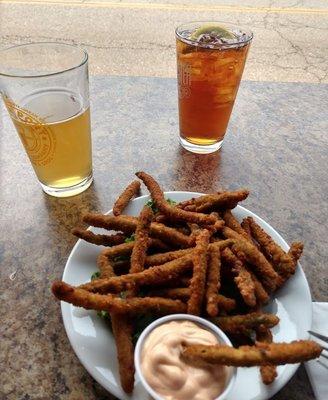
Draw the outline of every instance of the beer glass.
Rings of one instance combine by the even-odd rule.
[[[89,99],[88,66],[88,56],[86,52],[78,47],[66,44],[52,43],[32,43],[8,48],[0,51],[0,89],[1,95],[42,188],[47,194],[58,197],[65,197],[75,195],[87,189],[92,182],[92,162]]]

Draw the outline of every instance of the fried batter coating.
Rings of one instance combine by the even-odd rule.
[[[225,222],[221,219],[219,217],[215,217],[219,219],[215,222],[215,223],[211,225],[207,225],[206,228],[211,234],[214,234],[221,231],[225,224]],[[213,212],[210,215],[216,216],[218,214]]]
[[[220,249],[216,247],[212,247],[209,251],[208,271],[207,273],[206,290],[205,294],[206,302],[206,310],[208,314],[213,317],[217,316],[219,311],[218,306],[217,297],[221,284],[220,280],[221,262],[221,256]]]
[[[162,253],[160,253],[152,255],[146,257],[145,264],[148,266],[161,265],[173,260],[184,256],[191,253],[193,250],[193,248],[189,248],[191,249],[186,249],[178,250]]]
[[[167,218],[164,214],[160,213],[156,213],[154,217],[154,221],[157,222],[165,224],[166,223],[168,219]]]
[[[260,249],[260,247],[258,243],[255,240],[252,235],[252,234],[249,222],[247,218],[244,218],[241,223],[241,226],[245,232],[246,232],[248,236],[250,241],[259,249]]]
[[[295,271],[295,264],[294,260],[291,255],[284,252],[279,245],[275,243],[271,237],[256,223],[252,217],[248,217],[247,219],[251,229],[252,235],[260,245],[263,252],[268,258],[272,260],[272,263],[276,270],[283,279],[286,279],[292,275]]]
[[[238,348],[234,348],[226,345],[187,345],[184,349],[181,355],[188,362],[197,365],[203,364],[205,362],[211,364],[220,364],[229,366],[246,367],[265,365],[269,364],[282,365],[292,363],[297,363],[310,360],[320,356],[322,349],[316,342],[308,340],[301,340],[288,343],[276,343],[266,344],[257,342],[255,346],[242,346]]]
[[[226,264],[230,267],[232,272],[234,276],[234,281],[245,303],[250,307],[255,307],[256,303],[255,288],[254,283],[252,279],[243,262],[235,256],[235,255],[229,248],[225,248],[222,252],[222,258]]]
[[[161,289],[178,288],[189,289],[190,284],[190,280],[191,278],[189,276],[192,269],[191,267],[190,270],[182,274],[175,279],[173,281],[172,279],[155,286],[154,284],[154,290]],[[152,288],[147,288],[150,289]]]
[[[148,297],[136,298],[122,299],[116,296],[110,294],[102,295],[104,294],[93,293],[83,289],[74,287],[61,281],[55,281],[52,286],[52,292],[58,299],[86,309],[100,310],[105,310],[111,313],[130,313],[128,314],[151,312],[163,314],[164,313],[170,314],[175,313],[182,313],[186,311],[186,305],[179,300],[166,299],[159,297]]]
[[[193,266],[193,275],[191,279],[190,286],[190,296],[188,302],[188,314],[200,315],[205,291],[206,276],[207,268],[207,250],[209,243],[210,233],[206,230],[202,230],[197,237],[196,241],[196,245],[195,249],[192,254]]]
[[[212,210],[214,211],[218,210],[231,209],[235,208],[239,202],[245,200],[248,196],[250,192],[246,189],[241,189],[236,191],[229,191],[201,196],[195,199],[194,203],[196,212],[207,212]]]
[[[102,251],[97,258],[97,265],[100,271],[100,277],[103,278],[110,278],[116,275],[112,264],[109,259],[104,253],[104,251]]]
[[[249,273],[244,267],[242,267],[238,270],[236,270],[237,276],[235,276],[234,281],[236,284],[245,303],[246,304],[250,307],[255,307],[256,303],[255,286],[250,274]]]
[[[113,208],[113,214],[116,216],[120,215],[124,210],[132,198],[133,197],[139,193],[141,184],[138,180],[135,180],[129,184],[120,195],[116,201],[115,202]]]
[[[188,226],[192,235],[193,233],[198,234],[198,232],[201,228],[198,224],[192,223],[187,223]]]
[[[132,393],[134,386],[134,376],[135,372],[134,359],[134,349],[132,340],[133,330],[133,325],[129,320],[127,316],[120,314],[110,313],[112,329],[116,345],[119,368],[120,379],[121,385],[123,389],[126,393]]]
[[[228,313],[232,311],[236,308],[236,303],[235,299],[234,299],[218,294],[217,297],[218,306],[219,310],[222,310]]]
[[[267,385],[271,384],[275,379],[277,376],[277,369],[275,365],[267,364],[269,365],[260,366],[260,372],[263,383]],[[256,339],[258,342],[267,343],[272,343],[273,339],[270,329],[263,325],[260,325],[256,330]]]
[[[225,224],[224,220],[220,219],[221,220],[216,221],[214,225],[215,232],[221,231]]]
[[[88,224],[95,227],[103,228],[109,230],[115,230],[120,231],[130,236],[135,231],[137,223],[137,218],[135,217],[124,215],[115,216],[111,215],[106,215],[94,213],[88,213],[83,216],[83,221]]]
[[[252,331],[256,329],[260,326],[267,328],[271,328],[279,323],[279,319],[276,315],[267,313],[257,312],[252,313],[239,315],[228,316],[212,318],[211,321],[215,324],[221,329],[225,332],[229,334],[248,334]]]
[[[137,226],[138,218],[124,215],[117,216],[88,213],[83,217],[83,221],[93,226],[112,230],[112,229],[124,232],[125,234],[130,235],[135,232]],[[176,247],[189,247],[193,244],[188,236],[183,234],[174,228],[168,227],[163,224],[155,222],[151,222],[150,231],[151,236],[159,239]]]
[[[109,246],[117,245],[123,243],[124,243],[126,237],[124,234],[118,233],[110,235],[96,234],[89,230],[82,229],[78,228],[75,228],[71,230],[72,234],[79,238],[91,243],[98,245]]]
[[[122,256],[129,256],[132,252],[135,245],[135,244],[134,240],[133,242],[123,243],[104,250],[102,252],[103,255],[109,258],[113,259]],[[148,245],[149,247],[153,247],[160,248],[162,245],[162,243],[156,239],[154,239],[150,238],[149,240],[148,238]],[[167,249],[166,246],[162,249]]]
[[[141,272],[144,268],[144,267],[149,240],[149,232],[150,226],[153,216],[152,210],[148,206],[144,206],[140,214],[136,229],[135,235],[135,239],[133,248],[131,256],[131,267],[129,272],[132,273]]]
[[[267,385],[271,384],[274,381],[278,374],[277,373],[277,369],[275,365],[267,365],[263,366],[260,366],[260,372],[262,380],[263,383]]]
[[[190,291],[189,287],[183,287],[179,288],[172,288],[158,289],[152,290],[147,294],[150,296],[170,298],[175,299],[179,299],[185,301],[189,299],[190,295]],[[233,299],[224,296],[220,294],[218,294],[215,299],[218,304],[219,309],[225,312],[229,313],[236,308],[236,301]]]
[[[154,296],[157,297],[161,297],[173,299],[179,299],[185,301],[189,300],[190,294],[190,289],[188,288],[165,288],[163,289],[156,289],[149,292],[148,295],[152,297]]]
[[[132,252],[134,246],[134,242],[130,242],[126,243],[123,243],[119,245],[111,247],[112,248],[104,249],[101,253],[108,258],[114,259],[115,258],[121,256],[129,256]]]
[[[260,306],[267,303],[269,301],[270,297],[269,295],[264,288],[262,284],[257,278],[254,273],[247,268],[247,269],[250,274],[254,284],[255,295],[257,300],[257,305]]]
[[[225,225],[235,231],[242,236],[247,240],[250,240],[250,238],[246,231],[244,230],[238,221],[234,216],[231,211],[232,210],[225,210],[223,213],[223,219],[225,223]]]
[[[137,172],[136,175],[139,179],[141,179],[148,189],[151,195],[151,196],[159,210],[173,220],[191,222],[199,224],[215,224],[215,217],[204,214],[186,211],[177,207],[174,207],[168,204],[164,197],[164,195],[158,183],[151,176],[144,172]]]
[[[246,232],[249,238],[252,238],[251,230],[247,218],[244,218],[241,223],[241,225],[242,229]]]
[[[134,383],[134,375],[135,371],[134,360],[134,349],[132,340],[133,330],[133,325],[127,316],[122,314],[110,313],[111,323],[113,334],[115,340],[117,352],[117,356],[119,367],[120,380],[122,388],[126,393],[130,393],[133,391]],[[102,273],[100,277],[104,277]]]
[[[176,207],[179,208],[184,209],[189,206],[193,206],[195,202],[195,198],[191,198],[191,199],[183,201],[177,204]]]
[[[171,245],[168,244],[157,238],[150,237],[148,247],[155,250],[160,251],[166,252],[170,250],[171,249]]]
[[[232,238],[236,239],[232,249],[238,252],[242,252],[245,256],[247,261],[255,270],[258,276],[263,283],[266,289],[273,291],[276,287],[277,281],[279,277],[277,273],[269,262],[259,250],[250,242],[246,240],[240,235],[228,227],[223,227],[223,235],[228,238]]]
[[[235,242],[234,240],[230,239],[223,240],[219,239],[220,240],[215,240],[211,243],[209,245],[209,250],[214,249],[212,248],[217,248],[221,250],[225,249],[224,248],[232,246]]]
[[[144,270],[147,249],[150,241],[149,238],[149,232],[151,221],[153,217],[152,209],[145,205],[142,210],[139,217],[136,229],[135,236],[134,246],[131,255],[131,262],[129,272],[130,274],[140,272]],[[131,289],[126,292],[126,297],[134,297],[137,293],[137,287]]]
[[[189,236],[192,243],[195,244],[197,235],[198,235],[200,230],[202,229],[198,224],[192,223],[187,223],[187,225],[190,231],[190,236]],[[214,233],[214,229],[213,227],[213,231]],[[209,227],[208,225],[207,228]]]
[[[295,267],[296,269],[296,265],[301,256],[302,255],[304,246],[302,242],[293,242],[290,247],[288,254],[294,261]]]
[[[151,236],[162,240],[166,243],[168,243],[174,247],[180,247],[187,248],[193,246],[193,240],[189,236],[185,235],[177,230],[173,228],[167,226],[161,223],[155,222],[151,222],[150,232]]]
[[[106,279],[98,279],[88,283],[79,286],[79,288],[93,292],[106,293],[111,292],[118,293],[125,290],[130,289],[144,285],[158,285],[176,279],[185,272],[191,269],[192,265],[192,259],[191,255],[188,255],[159,266],[155,266],[141,272],[123,275]]]
[[[245,255],[248,262],[254,269],[256,271],[257,275],[263,284],[266,290],[273,291],[276,287],[278,279],[278,275],[271,265],[260,251],[253,245],[251,243],[244,240],[240,240],[235,242],[233,248],[236,247],[238,251],[242,251]]]

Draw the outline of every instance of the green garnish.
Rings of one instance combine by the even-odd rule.
[[[110,317],[108,311],[101,310],[103,311],[98,311],[97,314],[100,318],[105,319],[109,319]]]
[[[109,317],[109,313],[106,311],[101,310],[103,311],[99,311],[98,310],[97,315],[100,317],[104,319],[108,319]],[[100,273],[101,272],[98,271],[94,272],[91,276],[91,281],[95,280],[100,278]]]
[[[159,211],[154,200],[151,199],[146,202],[146,206],[150,207],[154,213],[160,212]],[[176,201],[173,200],[169,198],[166,199],[166,200],[169,205],[174,206],[177,204]]]
[[[95,280],[100,278],[100,273],[101,272],[98,271],[94,272],[91,276],[91,281]]]
[[[149,200],[146,202],[146,206],[150,207],[154,213],[157,213],[159,211],[157,207],[156,206],[155,202],[153,200]]]
[[[158,316],[155,316],[151,314],[146,314],[138,316],[135,319],[135,329],[132,340],[135,345],[142,332],[146,327],[158,318]]]
[[[135,321],[135,330],[132,340],[135,345],[143,330],[151,323],[158,318],[150,314],[143,314],[145,315],[136,316]],[[102,310],[97,312],[97,315],[104,320],[109,323],[111,331],[112,329],[111,324],[111,320],[109,312],[104,310]],[[99,279],[100,275],[100,272],[99,271],[92,273],[91,280]],[[126,299],[126,291],[119,292],[119,297],[122,299]],[[115,258],[120,260],[124,257],[124,260],[130,258],[126,256],[120,256]],[[144,296],[146,294],[141,291],[138,293],[140,297]]]
[[[175,206],[177,203],[177,202],[169,198],[166,199],[166,200],[171,206]]]
[[[133,234],[135,233],[131,234],[131,236],[130,236],[125,239],[125,243],[129,243],[135,241],[135,234]]]

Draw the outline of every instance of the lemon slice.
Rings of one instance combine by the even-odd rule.
[[[213,33],[222,38],[229,39],[234,39],[235,35],[224,27],[219,25],[213,25],[207,24],[201,26],[194,31],[190,37],[192,40],[196,40],[203,34],[209,34]]]

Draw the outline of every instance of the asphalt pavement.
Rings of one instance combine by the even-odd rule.
[[[248,0],[243,2],[236,0],[150,0],[127,1],[97,0],[53,0],[38,1],[4,0],[0,2],[0,49],[13,44],[40,41],[51,41],[80,44],[89,52],[91,74],[104,75],[175,77],[176,73],[175,46],[174,30],[176,26],[187,21],[200,20],[216,20],[231,22],[249,27],[255,34],[243,79],[261,81],[328,83],[328,2],[324,0]]]

